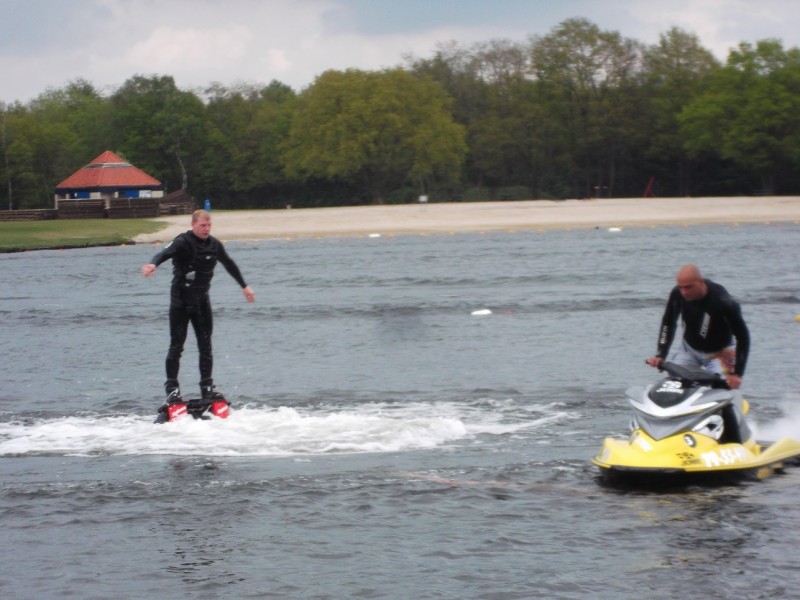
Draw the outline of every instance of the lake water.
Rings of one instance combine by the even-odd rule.
[[[606,436],[625,433],[629,419],[622,391],[658,377],[642,360],[653,352],[664,303],[680,264],[693,261],[741,301],[753,342],[744,388],[760,438],[800,435],[800,322],[800,285],[797,268],[799,224],[769,224],[285,240],[226,244],[258,298],[250,305],[221,266],[211,289],[215,312],[215,380],[234,404],[230,419],[152,424],[162,397],[170,265],[147,280],[138,271],[157,249],[147,245],[0,255],[0,342],[4,372],[0,398],[0,525],[2,529],[0,595],[4,598],[486,598],[791,598],[800,595],[800,467],[764,481],[725,487],[627,491],[602,486],[590,461]],[[197,393],[197,355],[191,331],[180,374],[184,396]]]

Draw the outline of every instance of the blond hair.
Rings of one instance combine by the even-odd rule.
[[[211,219],[210,213],[203,209],[197,209],[192,214],[192,223],[194,223],[201,218]]]

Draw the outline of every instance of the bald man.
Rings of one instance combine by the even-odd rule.
[[[682,318],[683,338],[671,361],[689,367],[701,367],[724,376],[732,390],[740,387],[749,352],[750,342],[749,331],[743,319],[739,303],[734,300],[723,286],[704,278],[696,265],[686,264],[678,270],[676,284],[670,294],[662,320],[656,355],[645,360],[649,365],[658,368],[665,360],[675,335],[678,316]]]

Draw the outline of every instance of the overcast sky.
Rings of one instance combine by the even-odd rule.
[[[277,79],[299,92],[327,69],[379,69],[403,64],[405,54],[427,59],[438,45],[453,40],[465,45],[501,38],[523,43],[531,34],[545,35],[566,18],[585,17],[601,27],[652,45],[660,35],[674,25],[695,34],[722,61],[738,42],[774,38],[782,40],[785,48],[800,46],[800,3],[795,0],[0,0],[0,102],[28,101],[49,88],[59,88],[78,78],[86,79],[102,92],[110,92],[134,75],[172,75],[180,89],[201,88],[213,82],[266,84]]]

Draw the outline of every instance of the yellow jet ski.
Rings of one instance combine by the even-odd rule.
[[[748,405],[736,390],[731,390],[719,374],[666,362],[660,367],[668,375],[654,384],[629,388],[626,393],[633,412],[630,435],[626,439],[606,438],[599,452],[592,462],[599,467],[602,475],[610,482],[660,481],[673,482],[678,479],[705,481],[746,477],[764,478],[783,469],[784,464],[800,460],[800,441],[784,438],[772,443],[756,441],[746,420]]]

